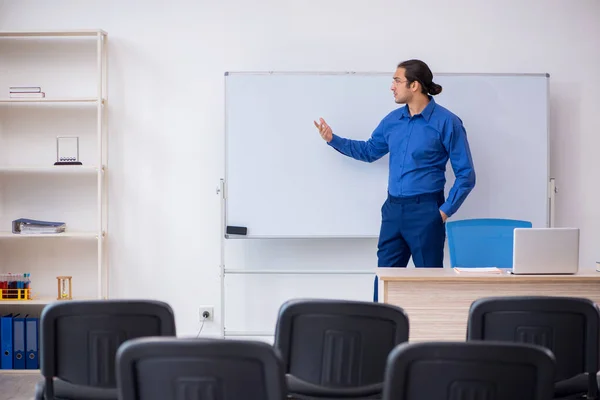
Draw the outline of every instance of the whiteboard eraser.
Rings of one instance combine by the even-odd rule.
[[[227,226],[226,228],[226,232],[227,234],[242,235],[247,235],[247,229],[246,227],[232,226]]]

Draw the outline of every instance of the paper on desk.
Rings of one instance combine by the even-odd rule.
[[[497,273],[499,274],[503,272],[498,268],[496,267],[479,267],[467,268],[455,267],[454,269],[457,273],[461,273],[465,272],[470,273]]]

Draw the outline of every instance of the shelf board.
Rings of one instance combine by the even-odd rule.
[[[93,37],[99,34],[106,36],[108,33],[100,29],[83,29],[79,30],[50,30],[28,31],[6,31],[0,32],[0,37],[44,37],[42,36],[51,37]]]
[[[0,103],[97,103],[99,99],[96,97],[84,97],[80,98],[1,98]],[[101,102],[104,103],[104,100]]]
[[[0,307],[3,305],[12,305],[10,306],[19,305],[46,305],[51,303],[54,301],[58,301],[54,298],[40,298],[42,299],[24,300],[0,300]]]
[[[68,232],[53,234],[14,234],[8,231],[0,231],[0,239],[9,238],[21,239],[34,238],[60,238],[67,237],[71,238],[92,239],[96,239],[98,236],[96,232]]]
[[[35,298],[31,300],[0,300],[0,307],[3,305],[9,305],[13,306],[20,305],[46,305],[58,301],[55,297],[43,297],[39,298]],[[75,297],[72,299],[76,301],[79,300],[92,300],[95,298],[81,298]],[[65,302],[72,300],[59,300]]]
[[[40,369],[0,369],[0,374],[39,374],[41,373]]]
[[[0,165],[0,173],[48,173],[55,174],[76,173],[91,174],[95,173],[99,169],[95,166],[85,165],[60,165],[56,166],[52,165],[48,166],[4,166]]]

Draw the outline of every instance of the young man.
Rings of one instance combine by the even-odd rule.
[[[399,64],[394,74],[391,88],[396,103],[407,105],[390,112],[380,123],[367,141],[350,140],[336,135],[324,119],[320,117],[320,123],[314,122],[322,137],[333,148],[345,155],[361,161],[373,162],[390,152],[389,166],[388,197],[382,208],[382,221],[378,245],[378,267],[406,267],[411,256],[416,267],[443,267],[443,253],[445,238],[445,223],[459,208],[475,185],[475,172],[466,133],[460,118],[434,101],[433,96],[442,92],[442,87],[434,82],[432,72],[426,64],[419,60],[408,60]],[[450,160],[456,179],[447,199],[444,200],[445,172],[448,159]],[[378,300],[376,288],[374,298]]]

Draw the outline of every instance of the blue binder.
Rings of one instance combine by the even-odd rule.
[[[27,314],[25,321],[26,326],[25,331],[25,344],[26,354],[25,369],[39,369],[39,359],[38,355],[39,341],[39,318],[30,317]]]
[[[13,369],[25,369],[25,318],[17,316],[20,314],[16,314],[13,319]]]
[[[0,369],[13,369],[13,316],[11,313],[0,318]]]

